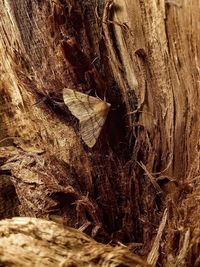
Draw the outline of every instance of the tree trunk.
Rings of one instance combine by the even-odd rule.
[[[45,1],[33,0],[15,1],[5,0],[0,2],[1,19],[0,34],[1,77],[0,82],[1,104],[0,108],[1,128],[0,134],[1,140],[1,186],[9,184],[13,190],[8,204],[2,199],[0,210],[9,208],[10,213],[1,214],[3,218],[15,215],[45,218],[61,217],[65,225],[79,228],[97,240],[103,242],[120,242],[133,247],[136,253],[146,258],[148,262],[154,264],[159,263],[163,266],[198,266],[199,262],[198,253],[200,209],[199,200],[199,128],[200,121],[198,104],[199,100],[199,13],[199,1],[113,0],[104,1],[52,0]],[[81,121],[63,101],[63,88],[69,88],[97,98],[105,99],[111,105],[107,118],[95,145],[91,148],[85,143],[81,130]],[[169,216],[165,225],[163,211]],[[77,108],[83,103],[77,98]],[[87,124],[95,129],[91,119]],[[17,195],[19,202],[13,202]],[[153,261],[151,252],[156,257]]]

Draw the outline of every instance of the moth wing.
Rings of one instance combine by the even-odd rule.
[[[92,115],[89,115],[94,112],[94,108],[101,100],[98,99],[94,97],[75,91],[71,89],[65,88],[63,91],[63,96],[64,102],[67,106],[71,113],[80,121],[88,118]]]
[[[88,118],[85,119],[80,122],[80,132],[83,140],[90,148],[94,146],[99,136],[106,119],[108,111],[109,110],[105,111],[104,115],[102,112],[99,114],[94,114]]]
[[[100,134],[102,128],[105,122],[110,106],[110,104],[97,98],[75,91],[71,89],[65,88],[63,91],[63,96],[64,102],[67,106],[72,114],[79,120],[80,128],[80,133],[83,140],[89,147],[93,147],[95,144]]]

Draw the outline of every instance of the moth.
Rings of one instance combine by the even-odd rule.
[[[72,114],[79,120],[80,132],[82,138],[86,145],[91,148],[94,146],[99,136],[103,126],[106,120],[111,104],[104,101],[99,98],[88,95],[68,88],[64,88],[63,92],[63,96],[64,102]]]

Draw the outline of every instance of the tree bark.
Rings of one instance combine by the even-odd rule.
[[[56,216],[62,217],[65,225],[79,228],[97,240],[104,242],[121,242],[127,245],[136,245],[135,252],[145,257],[154,250],[156,258],[148,263],[170,266],[198,266],[199,262],[198,253],[200,208],[199,204],[199,91],[199,1],[130,0],[100,1],[57,0],[47,1],[32,0],[16,1],[5,0],[0,3],[1,20],[0,33],[1,76],[0,81],[1,98],[0,117],[2,123],[0,132],[1,142],[1,174],[5,177],[1,180],[2,188],[8,180],[12,182],[13,189],[11,204],[17,196],[19,203],[10,206],[10,213],[2,214],[2,218],[18,215],[45,218]],[[111,106],[106,122],[94,147],[89,149],[80,136],[80,126],[63,101],[63,88],[68,88],[106,100]],[[163,223],[163,212],[167,209],[167,224]],[[1,205],[5,207],[5,199]]]
[[[111,246],[98,243],[83,233],[75,229],[67,227],[44,220],[33,218],[13,218],[9,220],[4,220],[0,222],[0,231],[1,235],[0,242],[0,246],[1,256],[0,261],[2,266],[26,267],[33,266],[47,266],[51,267],[59,266],[63,267],[70,266],[89,266],[93,267],[98,266],[125,266],[146,267],[150,266],[137,256],[132,254],[127,248],[119,245],[114,248]]]

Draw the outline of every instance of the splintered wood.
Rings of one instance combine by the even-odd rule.
[[[138,256],[130,252],[125,246],[117,245],[114,247],[108,244],[106,245],[98,243],[85,234],[78,230],[48,221],[37,218],[21,217],[15,217],[15,218],[0,221],[0,265],[7,267],[11,266],[20,267],[29,267],[33,266],[46,267],[53,267],[57,266],[64,267],[71,266],[84,267],[91,266],[89,267],[105,266],[109,267],[116,266],[130,266],[135,267],[150,266]]]
[[[107,116],[110,106],[110,104],[98,98],[87,95],[73,90],[66,87],[63,91],[64,102],[67,106],[72,114],[79,120],[80,128],[80,133],[83,140],[86,144],[90,148],[94,146],[100,134],[102,128],[106,120]]]

